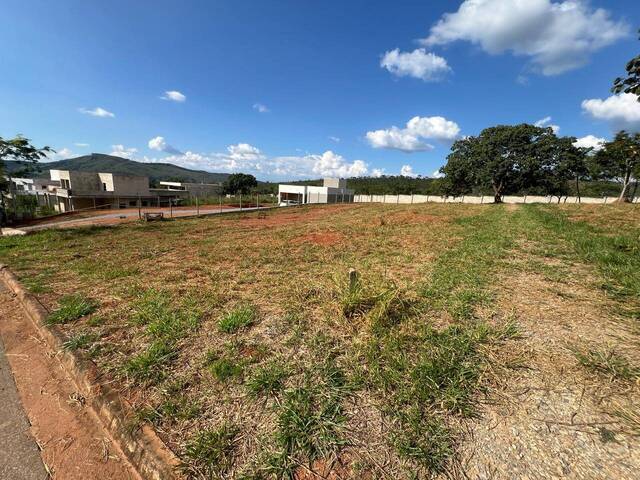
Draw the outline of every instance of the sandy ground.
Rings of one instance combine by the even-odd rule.
[[[54,353],[50,352],[38,335],[31,323],[25,316],[18,301],[4,287],[0,286],[0,332],[22,405],[31,425],[30,432],[41,450],[42,459],[53,479],[70,480],[87,480],[96,479],[127,480],[140,478],[123,455],[112,442],[92,411],[83,405],[83,398],[79,396],[74,383],[66,374]],[[4,452],[8,447],[0,441],[0,448]],[[25,478],[42,478],[33,476]]]
[[[499,298],[499,310],[515,312],[522,338],[511,343],[509,355],[523,367],[504,371],[501,390],[488,399],[480,419],[472,425],[470,437],[463,448],[466,456],[463,469],[468,478],[479,479],[636,479],[640,478],[640,439],[614,412],[620,406],[633,409],[640,397],[638,386],[631,382],[614,381],[589,372],[578,364],[572,350],[610,347],[638,364],[638,339],[627,319],[615,317],[610,299],[594,285],[587,267],[572,265],[571,281],[553,282],[534,272],[520,272],[505,282]]]

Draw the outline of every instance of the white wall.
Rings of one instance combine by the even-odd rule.
[[[493,203],[493,196],[476,196],[446,197],[430,195],[365,195],[361,194],[354,196],[354,202],[359,203],[413,204],[424,203],[451,203],[482,204]],[[529,204],[534,203],[558,203],[558,197],[542,196],[503,196],[503,203],[525,203]],[[605,197],[601,198],[593,197],[582,197],[579,202],[577,197],[562,197],[559,203],[573,204],[577,203],[590,204],[612,204],[617,198],[615,197]],[[635,197],[632,203],[640,203],[640,197]]]

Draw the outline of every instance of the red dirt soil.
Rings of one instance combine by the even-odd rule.
[[[141,479],[111,439],[89,407],[84,406],[82,397],[77,394],[78,389],[55,356],[41,339],[16,298],[0,285],[0,334],[5,345],[7,358],[12,370],[22,404],[31,425],[31,432],[41,449],[41,455],[51,474],[53,479],[70,480],[126,480]]]

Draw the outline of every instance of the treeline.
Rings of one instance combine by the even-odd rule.
[[[355,190],[356,194],[375,195],[387,194],[392,195],[400,194],[433,195],[446,195],[443,178],[418,177],[414,178],[401,176],[383,176],[379,177],[356,177],[348,179],[348,188]],[[620,184],[613,181],[601,180],[584,180],[580,185],[580,195],[587,197],[618,197],[621,189]],[[269,182],[259,182],[256,191],[260,193],[270,193],[277,194],[278,184]],[[517,190],[509,194],[518,195],[547,195],[543,188],[530,188]],[[491,188],[484,188],[480,186],[475,186],[466,194],[477,195],[493,195]],[[315,180],[295,181],[285,183],[299,185],[311,185],[318,186],[322,185],[322,179]],[[578,192],[575,183],[567,180],[565,192],[569,196],[576,196]]]
[[[440,171],[444,174],[442,188],[445,195],[457,196],[482,191],[492,194],[497,202],[501,202],[503,196],[521,193],[550,195],[559,197],[572,194],[579,197],[586,194],[597,196],[610,195],[610,191],[597,192],[608,182],[618,183],[618,200],[627,201],[636,194],[640,175],[640,134],[630,134],[624,131],[618,132],[612,141],[606,142],[597,149],[577,146],[575,137],[557,137],[551,128],[544,128],[526,124],[513,126],[502,125],[485,129],[477,136],[470,136],[455,142],[447,159],[447,163]]]

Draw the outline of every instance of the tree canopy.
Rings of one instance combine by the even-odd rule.
[[[5,139],[0,136],[0,177],[4,171],[4,160],[14,160],[26,162],[24,171],[28,171],[29,169],[34,167],[37,162],[42,159],[47,157],[47,154],[53,152],[51,148],[47,146],[39,149],[33,146],[30,140],[20,135],[18,135],[12,139]]]
[[[617,94],[624,93],[634,94],[634,95],[638,96],[638,101],[640,101],[640,54],[630,60],[626,65],[626,77],[619,77],[615,79],[612,89],[612,92]]]
[[[457,141],[453,144],[451,152],[447,158],[447,164],[440,170],[445,176],[443,188],[446,195],[463,195],[478,189],[491,188],[496,202],[501,202],[504,195],[548,184],[549,177],[560,157],[558,139],[551,128],[544,128],[526,124],[512,126],[502,125],[485,129],[476,137],[470,136]]]
[[[621,183],[622,187],[619,197],[620,202],[626,200],[629,193],[629,186],[634,178],[640,177],[640,133],[630,134],[625,131],[618,132],[613,140],[604,144],[604,148],[598,152],[594,157],[593,168],[594,173],[597,177],[609,180],[613,179]]]
[[[252,189],[256,188],[258,184],[256,179],[253,175],[241,173],[237,173],[229,176],[223,185],[223,190],[225,194],[246,194],[250,193]]]

